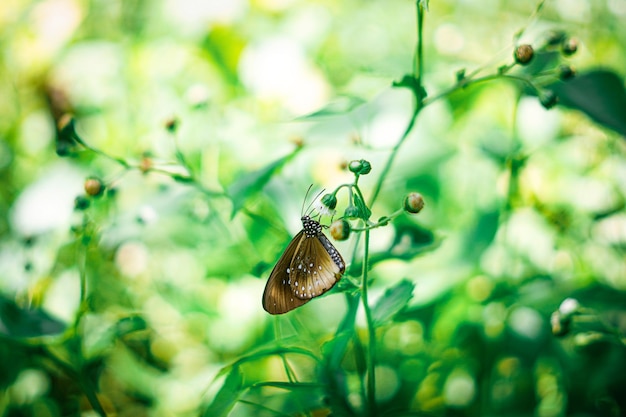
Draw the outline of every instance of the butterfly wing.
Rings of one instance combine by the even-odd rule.
[[[290,284],[292,293],[298,298],[302,300],[309,300],[322,294],[331,289],[344,273],[345,269],[345,263],[339,253],[322,232],[315,236],[311,237],[304,236],[300,245],[296,249],[290,265],[290,278],[286,281]]]
[[[290,266],[295,254],[300,251],[305,238],[304,231],[300,231],[291,241],[278,261],[271,273],[265,288],[262,301],[263,307],[269,314],[283,314],[304,304],[310,300],[302,299],[295,296],[290,285]]]

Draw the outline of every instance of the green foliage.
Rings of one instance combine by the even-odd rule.
[[[578,10],[544,1],[484,6],[482,2],[238,2],[209,2],[202,7],[173,2],[100,4],[78,1],[13,2],[0,17],[3,51],[0,62],[0,238],[0,416],[141,415],[220,416],[599,415],[616,416],[625,414],[626,316],[624,147],[626,101],[623,11],[612,2]],[[306,213],[325,225],[341,225],[335,245],[346,262],[346,273],[331,290],[284,315],[269,317],[260,306],[264,281]]]
[[[626,115],[624,110],[626,106],[626,90],[622,79],[613,72],[605,70],[594,70],[579,75],[564,83],[557,83],[552,86],[558,97],[560,104],[582,111],[596,122],[623,135],[626,135]]]

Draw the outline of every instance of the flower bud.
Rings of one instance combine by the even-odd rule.
[[[86,179],[84,186],[85,191],[88,196],[97,197],[101,196],[105,192],[105,187],[102,181],[98,178],[95,177],[91,177]]]
[[[360,173],[361,167],[362,169],[362,165],[361,161],[354,160],[349,162],[348,167],[349,171],[350,171],[356,174]]]
[[[566,56],[570,56],[574,54],[577,50],[578,48],[578,40],[575,38],[567,38],[562,41],[561,47],[562,53]]]
[[[539,93],[539,100],[542,106],[547,109],[550,109],[556,105],[558,101],[558,96],[551,90],[544,90]]]
[[[333,194],[327,194],[322,197],[321,202],[324,206],[328,207],[330,210],[334,210],[336,207],[337,203],[337,199],[335,195]]]
[[[425,203],[423,198],[420,193],[413,192],[407,195],[404,200],[403,209],[408,212],[415,214],[420,212],[423,208]]]
[[[139,170],[144,174],[151,170],[153,166],[153,162],[149,155],[144,155],[139,165]]]
[[[534,50],[532,46],[528,44],[519,45],[515,50],[514,56],[516,63],[521,65],[525,65],[529,64],[532,59],[534,55]]]
[[[74,205],[75,210],[77,210],[82,211],[87,209],[90,205],[90,201],[86,196],[80,195],[75,198]]]
[[[355,160],[351,161],[348,165],[348,169],[352,172],[358,175],[366,175],[370,173],[371,171],[371,166],[370,162],[362,159],[360,160]]]
[[[562,80],[566,80],[574,77],[575,75],[575,71],[571,66],[567,65],[560,65],[558,69],[558,74],[560,79]]]
[[[359,209],[355,206],[350,205],[352,206],[348,206],[344,212],[344,217],[350,219],[354,219],[359,218],[361,214]]]
[[[341,241],[346,240],[349,236],[351,231],[351,227],[349,222],[344,219],[340,219],[333,222],[330,226],[330,233],[334,240]]]
[[[381,226],[385,226],[389,223],[390,219],[388,216],[383,216],[378,219],[378,224]]]
[[[366,175],[370,173],[371,171],[371,165],[369,161],[365,160],[361,160],[362,167],[361,168],[360,174],[362,175]]]
[[[556,30],[549,33],[547,39],[547,44],[551,46],[556,46],[560,44],[566,36],[565,32],[558,30]]]
[[[165,122],[165,127],[168,132],[172,133],[176,132],[177,129],[179,124],[179,120],[175,117],[169,117]]]

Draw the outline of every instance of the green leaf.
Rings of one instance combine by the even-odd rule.
[[[245,174],[232,183],[227,189],[227,193],[231,198],[233,204],[232,217],[241,209],[249,198],[262,190],[262,189],[280,169],[298,153],[301,148],[297,147],[292,153],[273,162],[258,170]]]
[[[572,79],[554,84],[550,87],[558,96],[559,104],[581,111],[598,123],[626,137],[626,91],[623,80],[615,73],[607,70],[598,69],[584,74],[579,75]]]
[[[351,95],[343,95],[336,98],[320,109],[312,113],[299,117],[298,120],[314,119],[316,118],[340,115],[348,113],[367,102],[359,97]]]
[[[238,400],[240,394],[243,389],[243,378],[241,372],[238,367],[233,367],[231,371],[226,378],[223,385],[215,397],[213,401],[204,412],[202,416],[209,417],[216,417],[227,416]]]
[[[469,230],[464,239],[465,247],[468,259],[477,259],[482,255],[484,251],[494,240],[499,224],[500,215],[499,211],[495,210],[490,212],[482,213],[478,219],[474,227]]]
[[[121,319],[116,323],[115,328],[116,335],[118,338],[134,332],[144,330],[148,328],[147,324],[144,318],[140,316],[129,316]]]
[[[77,141],[78,136],[75,130],[75,121],[73,117],[67,115],[64,116],[58,121],[55,141],[56,143],[56,152],[58,156],[64,157],[73,154],[79,146],[79,141]]]
[[[373,320],[375,325],[378,326],[385,323],[404,308],[412,297],[412,292],[414,288],[414,284],[407,280],[403,280],[394,286],[386,290],[383,296],[376,303],[372,311]]]
[[[419,79],[407,74],[399,81],[394,81],[392,84],[393,87],[402,88],[402,87],[407,88],[411,90],[418,101],[421,102],[427,95],[426,90],[422,87]]]
[[[65,324],[50,316],[44,311],[40,309],[24,309],[18,306],[13,300],[0,296],[0,334],[15,338],[28,338],[46,336],[61,334],[66,328]]]

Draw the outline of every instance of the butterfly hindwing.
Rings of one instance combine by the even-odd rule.
[[[290,266],[291,274],[290,280],[291,288],[296,297],[307,300],[318,296],[331,289],[340,278],[344,271],[343,262],[338,253],[322,233],[318,236],[312,237],[305,237]],[[329,249],[323,244],[321,239],[325,239],[331,247]],[[337,254],[339,258],[331,256],[331,252]],[[341,259],[336,264],[335,259]]]
[[[262,304],[264,309],[271,314],[283,314],[306,303],[309,300],[304,300],[294,296],[289,280],[290,280],[289,268],[294,255],[302,245],[304,238],[304,231],[300,231],[292,240],[287,247],[272,271],[268,280],[264,291]]]

